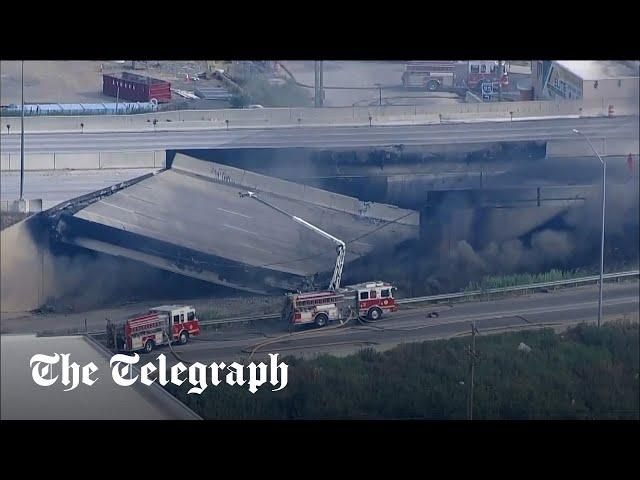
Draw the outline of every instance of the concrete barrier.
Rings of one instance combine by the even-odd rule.
[[[368,203],[367,201],[366,208],[363,213],[363,216],[390,221],[398,221],[398,223],[419,226],[420,215],[419,212],[406,210],[395,206],[377,203]]]
[[[166,168],[166,151],[155,151],[77,153],[25,154],[25,170],[68,170],[118,169],[135,168]],[[1,171],[20,171],[20,153],[17,154],[2,154],[1,159]]]
[[[100,153],[58,153],[54,155],[54,169],[58,170],[69,169],[100,169]]]
[[[29,154],[25,153],[24,160],[24,166],[25,170],[51,170],[55,169],[55,154]],[[20,155],[11,156],[11,166],[13,170],[20,170]]]
[[[62,116],[25,117],[25,132],[81,132],[176,130],[191,129],[259,128],[319,125],[355,125],[408,123],[412,124],[433,123],[436,118],[467,115],[472,122],[474,116],[481,118],[491,118],[486,114],[496,114],[495,118],[510,119],[512,114],[517,118],[532,116],[537,117],[570,115],[591,116],[609,116],[609,105],[613,107],[613,115],[633,115],[639,112],[638,102],[627,98],[613,98],[573,101],[531,101],[445,104],[416,106],[329,107],[319,108],[288,108],[192,110],[125,115]],[[6,125],[10,126],[10,134],[20,134],[20,117],[3,117],[0,134],[7,135]],[[456,117],[461,121],[468,117]]]
[[[154,151],[154,160],[153,167],[156,168],[166,168],[166,158],[167,156],[166,151]]]
[[[103,169],[116,168],[153,168],[155,165],[154,151],[148,151],[146,152],[101,152],[99,155],[99,168]]]

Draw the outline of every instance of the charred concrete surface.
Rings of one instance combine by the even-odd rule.
[[[61,204],[3,235],[3,295],[3,311],[34,308],[46,301],[51,292],[40,284],[64,284],[69,274],[68,266],[56,269],[51,261],[50,270],[55,270],[62,280],[43,282],[43,268],[34,260],[42,256],[44,262],[64,245],[71,245],[89,251],[125,258],[214,284],[262,293],[304,288],[318,282],[323,283],[334,266],[335,250],[331,243],[257,202],[240,198],[238,192],[249,189],[255,190],[281,208],[311,222],[348,242],[347,262],[392,249],[398,244],[418,236],[419,213],[387,205],[361,202],[356,199],[218,164],[178,156],[170,169],[141,177]],[[78,290],[81,278],[73,276],[76,284],[58,288],[57,294]],[[16,281],[18,272],[33,272]],[[16,261],[24,255],[24,262]]]

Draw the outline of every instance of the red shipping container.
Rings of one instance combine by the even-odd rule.
[[[154,99],[159,103],[166,103],[171,101],[171,83],[150,77],[134,74],[127,72],[122,72],[121,76],[105,74],[103,76],[103,93],[108,96],[117,97],[123,100],[142,102],[148,102]]]

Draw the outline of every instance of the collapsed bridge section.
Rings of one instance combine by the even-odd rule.
[[[260,203],[248,201],[238,196],[241,191],[254,190],[280,208],[308,221],[347,242],[346,263],[368,255],[382,255],[404,241],[417,237],[419,233],[419,212],[378,203],[362,202],[358,199],[216,163],[177,154],[170,168],[97,198],[78,207],[72,202],[54,214],[52,227],[58,240],[96,251],[128,258],[213,283],[255,292],[267,292],[288,289],[295,290],[326,281],[336,254],[333,244]]]

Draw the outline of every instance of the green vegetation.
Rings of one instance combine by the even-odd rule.
[[[234,95],[231,99],[230,103],[233,108],[241,108],[253,104],[258,104],[264,107],[300,107],[309,106],[311,102],[309,94],[306,89],[295,84],[292,80],[287,80],[283,85],[272,85],[263,77],[257,76],[252,79],[243,85],[244,93]]]
[[[541,273],[521,273],[508,275],[486,276],[477,282],[471,282],[462,291],[486,290],[496,288],[502,288],[520,285],[525,285],[537,283],[542,283],[583,277],[595,274],[594,272],[582,269],[568,270],[561,270],[553,269],[549,271]]]
[[[381,353],[368,348],[346,358],[323,356],[313,360],[305,360],[289,357],[285,359],[289,366],[289,383],[283,391],[273,393],[266,388],[253,395],[244,389],[224,385],[208,389],[201,395],[186,395],[187,388],[170,388],[173,393],[206,419],[465,419],[469,371],[466,350],[469,338],[458,339],[406,344]],[[639,419],[639,331],[637,322],[617,321],[598,328],[582,324],[560,335],[551,330],[530,331],[477,337],[477,349],[481,357],[476,370],[474,419]],[[532,348],[528,353],[517,349],[521,341]]]
[[[209,320],[215,320],[223,318],[226,316],[217,311],[213,310],[209,310],[207,311],[198,312],[198,319],[202,321]]]

